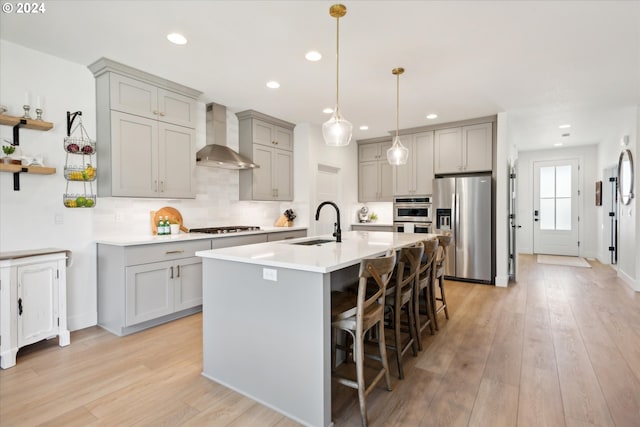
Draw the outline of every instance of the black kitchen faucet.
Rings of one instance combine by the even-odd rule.
[[[330,205],[334,207],[336,211],[337,222],[334,225],[334,231],[333,236],[336,237],[336,242],[341,242],[341,237],[340,216],[340,212],[338,206],[333,202],[329,201],[325,201],[320,204],[317,208],[315,218],[317,222],[319,219],[321,208],[326,205]]]

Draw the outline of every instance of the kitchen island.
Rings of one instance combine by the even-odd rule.
[[[318,426],[331,426],[330,314],[331,308],[331,290],[356,281],[361,259],[381,255],[390,249],[397,249],[437,235],[427,234],[352,231],[343,233],[341,243],[336,242],[329,236],[324,236],[195,252],[203,259],[203,375],[270,407],[305,425]],[[312,245],[303,244],[316,239],[329,242]]]

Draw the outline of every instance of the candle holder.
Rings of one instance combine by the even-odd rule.
[[[25,104],[24,106],[23,104],[24,114],[22,118],[27,119],[31,119],[31,117],[29,113],[30,109],[30,106]]]
[[[35,120],[39,121],[43,121],[42,116],[43,110],[40,108],[36,108],[35,113],[36,111],[36,115],[37,115]]]

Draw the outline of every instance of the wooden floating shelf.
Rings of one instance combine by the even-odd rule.
[[[44,175],[50,175],[56,173],[56,168],[51,167],[37,166],[27,166],[12,164],[0,164],[0,172],[21,173],[28,173]]]
[[[22,128],[29,129],[39,130],[43,131],[47,131],[53,128],[53,123],[49,122],[30,119],[26,119],[26,124],[22,125]],[[0,114],[0,125],[14,126],[19,124],[23,120],[21,117],[17,117]]]

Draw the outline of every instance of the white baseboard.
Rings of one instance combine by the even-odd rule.
[[[635,291],[640,293],[640,285],[636,280],[632,278],[623,271],[619,269],[618,270],[618,277]]]
[[[495,279],[495,286],[498,287],[508,287],[509,277],[508,275],[506,276],[496,276]]]

